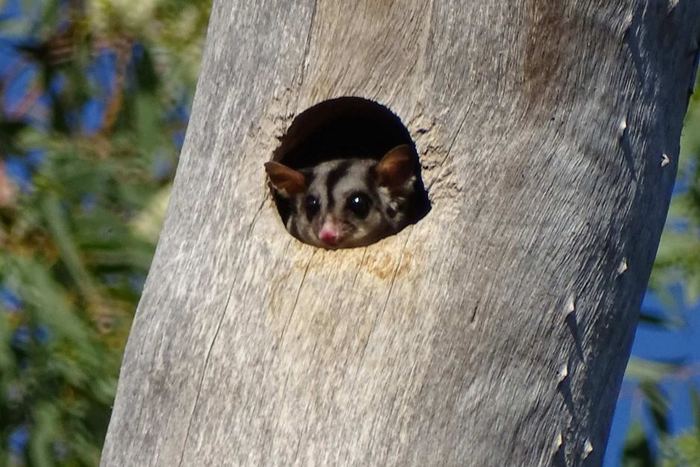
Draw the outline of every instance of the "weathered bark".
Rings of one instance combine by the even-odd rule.
[[[274,0],[216,0],[197,95],[165,225],[126,350],[117,397],[102,460],[104,466],[161,465],[485,465],[599,464],[643,295],[671,195],[699,25],[697,1],[547,0],[480,1]],[[263,166],[294,117],[318,101],[348,95],[367,97],[391,108],[414,136],[433,208],[421,222],[369,248],[329,252],[301,244],[285,232],[266,187]],[[670,156],[671,163],[662,167],[662,154]]]

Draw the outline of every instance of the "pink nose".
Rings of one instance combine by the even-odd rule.
[[[339,235],[337,231],[333,229],[324,226],[319,233],[319,237],[321,241],[329,245],[334,245],[337,243]]]

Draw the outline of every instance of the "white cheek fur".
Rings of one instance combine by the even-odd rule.
[[[384,237],[397,232],[405,225],[406,214],[404,211],[407,197],[411,196],[414,177],[409,180],[400,195],[392,194],[387,187],[374,187],[367,182],[368,172],[376,162],[371,160],[351,160],[353,164],[348,167],[347,160],[336,160],[323,163],[313,169],[313,182],[306,193],[296,195],[292,201],[296,209],[290,216],[285,226],[291,235],[306,243],[327,248],[320,240],[314,229],[315,218],[309,221],[304,208],[304,200],[309,193],[313,193],[319,200],[321,207],[317,216],[327,216],[328,204],[333,204],[331,214],[341,225],[341,239],[335,248],[342,248],[368,245]],[[359,219],[345,209],[346,198],[354,191],[368,193],[374,203],[372,209],[366,219]],[[344,173],[338,178],[339,164],[345,164]],[[392,210],[396,213],[392,217],[386,213]],[[335,203],[328,203],[330,196]],[[335,170],[336,176],[330,175]]]

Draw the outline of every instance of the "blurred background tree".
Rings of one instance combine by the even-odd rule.
[[[0,0],[0,465],[97,465],[109,418],[123,348],[156,243],[187,122],[211,0]],[[606,466],[700,466],[700,400],[696,388],[700,381],[700,164],[700,97],[692,98],[684,133],[677,188],[648,293],[643,306],[643,318],[619,402],[606,459]]]
[[[209,1],[167,0],[100,0],[90,1],[0,1],[0,259],[0,465],[97,465],[110,414],[123,347],[155,246],[188,117],[209,10]]]

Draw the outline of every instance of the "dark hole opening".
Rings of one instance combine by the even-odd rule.
[[[426,215],[430,209],[430,202],[421,177],[420,164],[414,143],[409,132],[398,117],[386,107],[370,100],[356,97],[342,97],[322,102],[307,109],[296,117],[285,135],[280,138],[280,146],[274,151],[272,160],[279,162],[293,169],[308,169],[326,161],[351,158],[380,160],[389,151],[401,145],[410,146],[415,178],[413,194],[406,204],[407,225],[415,223]],[[291,234],[299,238],[289,227],[288,220],[294,211],[289,199],[280,196],[273,188],[272,192],[280,215]]]

